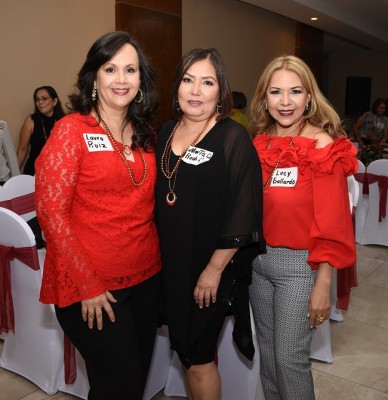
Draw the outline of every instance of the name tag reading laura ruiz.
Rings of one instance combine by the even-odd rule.
[[[195,165],[199,165],[210,160],[213,156],[213,152],[207,150],[192,146],[190,146],[186,152],[182,159],[185,162],[189,164]]]
[[[298,168],[296,167],[291,167],[289,168],[279,168],[275,170],[271,181],[271,186],[276,187],[294,187],[296,184],[298,176]]]
[[[87,148],[89,152],[108,151],[113,151],[113,148],[107,136],[102,134],[90,133],[84,133],[83,135],[86,145]]]

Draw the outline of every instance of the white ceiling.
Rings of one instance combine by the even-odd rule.
[[[242,1],[267,10],[315,27],[324,31],[330,34],[329,40],[333,45],[339,39],[351,46],[355,46],[367,49],[380,50],[388,50],[388,0],[240,0]],[[314,22],[309,19],[314,16],[319,18]]]

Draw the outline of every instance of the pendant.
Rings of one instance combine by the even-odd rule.
[[[126,155],[130,156],[132,153],[132,152],[129,145],[124,145],[124,149],[123,151]]]
[[[176,194],[172,191],[171,191],[167,193],[166,197],[166,201],[169,206],[173,206],[175,203],[177,199],[177,198]]]

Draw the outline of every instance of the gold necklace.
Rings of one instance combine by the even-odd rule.
[[[273,175],[275,171],[278,167],[280,163],[280,157],[275,164],[274,168],[271,173],[262,187],[264,191],[267,188],[272,179]],[[297,136],[301,136],[303,133],[305,129],[308,124],[308,120],[306,120],[302,128],[298,134]],[[291,140],[289,144],[290,148],[294,146],[293,139],[292,137]]]
[[[169,191],[166,196],[166,201],[168,205],[172,206],[176,203],[177,197],[174,191],[175,190],[176,178],[177,171],[183,157],[186,153],[188,149],[196,144],[202,134],[208,126],[214,114],[208,118],[205,124],[195,137],[193,141],[189,145],[180,155],[173,169],[171,171],[169,164],[170,156],[172,149],[172,142],[175,135],[176,131],[182,120],[182,118],[178,121],[168,139],[161,158],[161,169],[163,174],[168,180]],[[173,183],[171,185],[171,178],[175,175]]]
[[[128,162],[128,161],[123,153],[119,148],[113,135],[104,120],[96,110],[97,115],[102,124],[102,126],[108,135],[113,146],[124,162],[127,168],[132,182],[134,186],[141,186],[145,181],[147,173],[147,168],[146,161],[140,147],[136,148],[141,158],[143,165],[143,172],[142,177],[139,182],[135,180],[134,174]],[[136,134],[135,130],[131,123],[130,124],[133,132]],[[125,146],[124,149],[125,152]]]

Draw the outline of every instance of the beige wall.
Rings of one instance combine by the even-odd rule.
[[[259,76],[267,62],[273,57],[282,53],[289,53],[294,54],[295,46],[295,22],[289,19],[236,0],[182,0],[182,47],[184,52],[196,47],[215,47],[220,53],[227,68],[229,80],[232,90],[242,91],[246,94],[248,101],[252,98]]]
[[[0,118],[8,121],[16,146],[20,128],[26,115],[33,111],[32,93],[36,87],[46,84],[56,87],[63,104],[67,101],[67,95],[72,92],[77,73],[92,42],[102,34],[115,29],[115,0],[1,0],[0,47],[1,60],[0,89]],[[259,76],[269,59],[281,53],[294,53],[295,43],[295,22],[289,19],[236,0],[182,0],[182,48],[183,52],[195,47],[216,47],[220,52],[226,65],[232,89],[242,91],[251,99]],[[327,67],[328,97],[342,117],[344,118],[346,77],[351,76],[372,76],[372,100],[376,97],[388,97],[388,82],[386,75],[388,60],[388,52],[353,51],[345,53],[331,54],[328,59]]]
[[[115,26],[115,11],[114,0],[1,0],[0,11],[1,15],[0,36],[1,69],[0,80],[0,118],[8,122],[16,145],[18,141],[19,131],[26,116],[33,111],[34,107],[32,96],[35,88],[44,85],[51,85],[56,89],[63,105],[67,100],[67,95],[72,92],[77,73],[85,58],[87,50],[97,37],[106,32],[114,30]]]
[[[371,94],[371,102],[380,97],[384,98],[388,98],[388,80],[387,76],[388,66],[388,51],[383,52],[360,50],[358,51],[346,52],[331,54],[329,58],[329,67],[327,80],[328,84],[328,96],[331,101],[343,119],[345,116],[345,104],[346,82],[348,76],[372,77]]]

